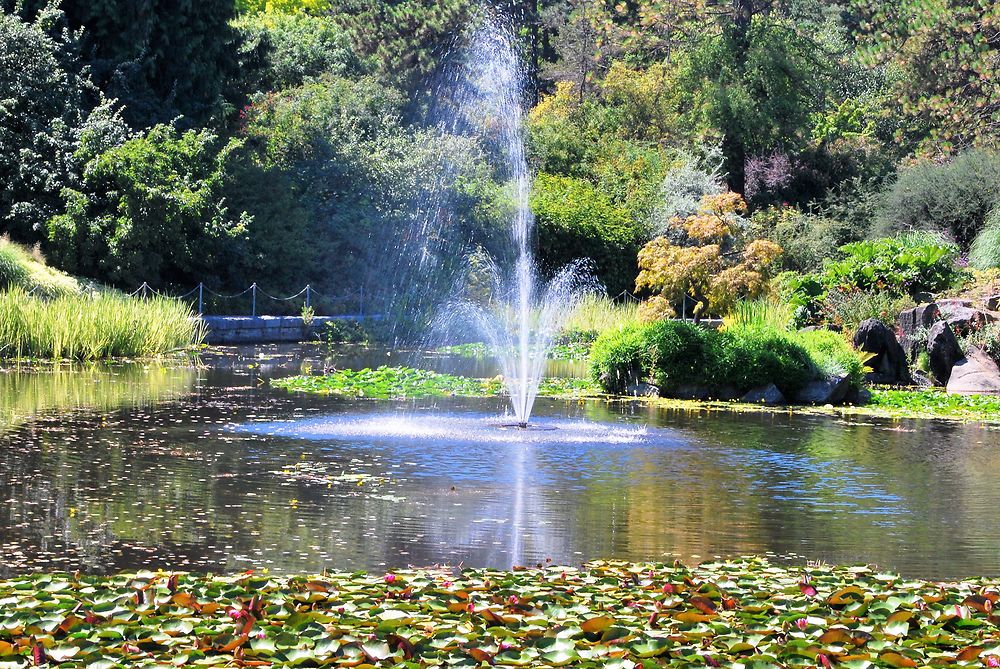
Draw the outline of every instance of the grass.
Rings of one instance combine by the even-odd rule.
[[[502,378],[484,379],[457,376],[413,368],[383,366],[376,369],[340,370],[321,376],[296,376],[272,380],[272,386],[290,391],[351,397],[381,399],[395,399],[458,396],[472,397],[499,396],[504,393]],[[540,394],[558,395],[596,391],[587,380],[566,378],[545,378],[541,383]]]
[[[193,318],[189,307],[180,301],[161,298],[142,300],[111,293],[64,295],[48,299],[32,296],[19,287],[0,293],[0,357],[87,360],[116,358],[152,357],[200,343],[204,336],[203,325]]]
[[[95,287],[70,275],[49,267],[38,249],[30,249],[12,242],[5,235],[0,238],[0,290],[21,288],[26,291],[32,291],[36,294],[51,297],[79,294]]]
[[[578,331],[602,333],[609,330],[621,328],[638,321],[638,303],[633,301],[615,302],[605,296],[593,294],[582,297],[563,325],[563,331]]]
[[[657,667],[842,667],[995,666],[1000,653],[992,607],[1000,597],[995,583],[984,579],[945,583],[908,579],[867,567],[779,567],[757,557],[688,567],[681,564],[593,562],[578,568],[557,566],[504,570],[430,568],[371,573],[332,572],[308,576],[278,576],[250,571],[234,576],[198,576],[185,573],[143,572],[106,577],[50,573],[0,581],[3,621],[0,631],[0,660],[10,667],[54,665],[106,669],[151,666],[263,666],[465,667],[502,666],[642,669]]]

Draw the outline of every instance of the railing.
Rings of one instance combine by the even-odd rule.
[[[145,299],[154,296],[184,300],[197,296],[197,314],[205,315],[206,296],[218,300],[227,301],[241,298],[249,294],[251,302],[250,315],[255,318],[258,314],[258,297],[269,299],[276,303],[290,302],[302,299],[304,308],[313,308],[314,298],[319,298],[328,303],[357,304],[357,316],[363,318],[365,313],[365,295],[363,287],[357,291],[338,296],[326,295],[318,292],[308,284],[296,294],[286,297],[277,297],[261,289],[256,282],[243,291],[232,294],[226,294],[215,292],[201,283],[188,292],[177,295],[156,290],[145,281],[129,296]]]

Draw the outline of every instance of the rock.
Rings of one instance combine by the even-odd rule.
[[[786,399],[780,390],[772,383],[766,385],[757,387],[750,390],[739,399],[743,402],[767,406],[777,406],[786,404]]]
[[[926,292],[917,292],[913,297],[914,302],[918,304],[934,303],[934,297],[932,293]]]
[[[947,386],[947,393],[952,394],[969,395],[973,394],[994,395],[1000,395],[1000,368],[997,364],[987,353],[976,347],[970,347],[966,357],[958,361],[953,368]]]
[[[927,350],[930,360],[930,370],[937,385],[946,385],[950,377],[952,368],[963,356],[960,346],[950,326],[946,322],[940,321],[931,326],[927,339]]]
[[[910,381],[907,357],[891,329],[880,321],[875,319],[868,319],[859,324],[853,339],[855,349],[875,355],[867,362],[873,371],[868,374],[868,380],[874,383],[897,385],[907,385]]]
[[[854,405],[863,405],[867,404],[871,401],[872,395],[870,391],[866,388],[859,388],[851,387],[845,396],[844,403]]]
[[[989,297],[985,301],[985,306],[987,310],[992,311],[1000,311],[1000,295],[994,295]]]
[[[911,380],[913,385],[922,388],[929,388],[934,386],[934,382],[925,372],[918,370],[911,370]]]
[[[667,396],[678,399],[685,399],[705,401],[711,399],[712,393],[708,387],[696,384],[679,384],[668,392]]]
[[[659,388],[653,384],[642,382],[629,385],[625,388],[625,394],[629,396],[638,397],[659,397]]]
[[[926,349],[926,333],[940,315],[940,311],[936,303],[931,302],[901,312],[897,317],[897,323],[903,335],[900,342],[906,356],[907,361],[911,364],[916,361],[919,354]]]
[[[937,300],[937,304],[943,312],[949,310],[962,307],[972,307],[972,300],[954,298],[950,299]]]
[[[897,318],[897,322],[903,334],[907,336],[918,336],[930,328],[937,319],[940,313],[940,309],[936,303],[931,302],[904,311],[899,314]]]
[[[850,388],[847,377],[840,376],[825,380],[819,380],[810,382],[795,395],[795,401],[804,404],[839,404],[843,402]]]
[[[959,305],[941,307],[942,317],[952,328],[954,332],[964,335],[981,328],[987,324],[996,321],[997,317],[993,313]]]

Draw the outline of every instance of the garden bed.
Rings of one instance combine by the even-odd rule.
[[[656,667],[838,667],[997,666],[1000,656],[996,617],[991,613],[1000,591],[991,581],[940,583],[906,579],[867,567],[777,567],[760,558],[695,566],[593,562],[581,568],[546,567],[511,571],[430,569],[371,574],[328,573],[309,577],[280,577],[251,572],[223,577],[145,572],[108,577],[54,574],[0,581],[0,663],[6,667],[48,665],[100,668],[147,666],[339,666],[458,667],[495,666]]]

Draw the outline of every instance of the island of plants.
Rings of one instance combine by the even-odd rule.
[[[57,666],[103,669],[144,666],[302,667],[478,667],[482,666],[643,668],[650,667],[845,667],[851,669],[878,667],[997,666],[1000,662],[1000,634],[993,606],[1000,598],[999,586],[988,579],[943,583],[904,578],[869,567],[781,567],[759,558],[685,566],[681,564],[594,562],[575,568],[555,566],[501,570],[432,568],[378,573],[326,573],[309,576],[279,576],[249,571],[231,577],[150,571],[104,577],[57,573],[0,580],[0,661],[4,667]]]

